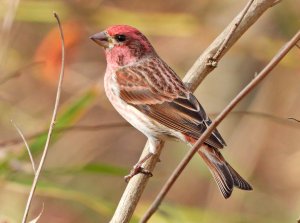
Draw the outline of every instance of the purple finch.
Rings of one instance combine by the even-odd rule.
[[[178,139],[192,146],[211,123],[203,108],[191,91],[186,87],[174,71],[158,56],[153,47],[145,36],[135,28],[125,25],[115,25],[105,30],[90,37],[94,41],[105,49],[107,65],[104,81],[105,91],[108,98],[114,107],[120,114],[125,119],[148,138],[150,145],[149,154],[135,165],[134,169],[136,174],[139,170],[142,172],[141,164],[155,153],[159,139],[173,138]],[[214,130],[203,146],[199,150],[198,152],[207,165],[215,180],[223,196],[228,199],[235,187],[245,190],[252,190],[252,188],[225,160],[219,150],[223,148],[226,144],[217,130]]]

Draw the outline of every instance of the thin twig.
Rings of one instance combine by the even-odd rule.
[[[232,37],[234,33],[238,27],[248,11],[254,0],[250,0],[242,11],[241,14],[236,23],[233,24],[232,28],[220,47],[212,58],[209,58],[207,65],[210,66],[216,67],[218,62],[219,58],[223,52],[227,47],[227,45],[229,41]]]
[[[276,122],[280,124],[289,126],[295,128],[299,129],[300,127],[297,123],[289,121],[288,119],[281,117],[266,113],[262,112],[250,111],[233,111],[228,115],[243,115],[263,118],[264,119],[268,119],[274,122]],[[216,114],[209,114],[209,117],[215,117],[218,115]]]
[[[78,125],[72,126],[58,127],[55,129],[53,129],[53,134],[62,133],[60,132],[77,131],[97,131],[106,130],[112,128],[132,127],[131,126],[128,122],[118,122],[114,123],[109,123],[90,125]],[[281,124],[287,125],[292,127],[299,128],[300,126],[296,124],[289,121],[285,118],[262,112],[252,111],[246,111],[240,110],[242,111],[234,111],[229,114],[232,115],[244,115],[264,118],[269,119],[275,122],[279,122]],[[18,137],[6,140],[0,142],[0,149],[3,148],[10,146],[14,146],[23,143],[23,140]],[[32,140],[48,132],[48,130],[43,130],[24,136],[28,140],[26,141]],[[212,117],[216,117],[219,113],[209,113],[208,116],[214,118]],[[289,118],[287,119],[298,121],[300,122],[300,121],[294,118]]]
[[[110,223],[125,223],[129,222],[137,204],[138,199],[139,200],[148,181],[148,178],[141,174],[134,176],[128,184],[121,198],[113,216]],[[207,59],[217,51],[221,45],[231,29],[232,25],[230,24],[235,23],[236,19],[234,19],[225,29],[213,42],[196,61],[192,67],[191,67],[183,80],[188,87],[193,92],[202,81],[213,69],[212,67],[206,65]],[[242,21],[239,26],[233,34],[231,40],[228,42],[227,47],[221,55],[219,59],[232,47],[248,28],[255,23],[266,10],[271,7],[276,0],[256,0],[255,4],[252,4],[247,13]],[[157,162],[158,159],[154,158],[149,160],[144,164],[151,166],[150,172],[152,171]],[[147,143],[143,150],[142,157],[149,151],[148,142]],[[240,17],[241,12],[240,14],[236,17]]]
[[[14,120],[11,120],[11,122],[16,129],[19,134],[20,135],[22,140],[24,143],[28,153],[32,166],[34,174],[36,174],[36,169],[34,160],[32,154],[30,150],[30,148],[22,132],[18,126],[12,121]]]
[[[57,114],[60,98],[64,74],[65,54],[65,50],[64,37],[62,28],[58,14],[55,12],[53,12],[55,18],[56,18],[59,28],[62,46],[62,57],[60,74],[58,84],[55,103],[52,118],[50,124],[47,138],[43,152],[42,156],[35,175],[30,192],[27,202],[22,221],[22,223],[26,223],[27,218],[30,208],[33,197],[39,177],[47,155],[48,151],[49,144],[51,137],[53,129],[54,128]]]
[[[58,127],[55,129],[53,129],[53,134],[62,133],[60,132],[77,131],[97,131],[106,130],[112,128],[132,127],[131,126],[128,122],[118,122],[114,123],[109,123],[90,125],[78,125],[72,126]],[[232,115],[243,115],[254,116],[269,119],[275,122],[278,122],[292,127],[299,128],[300,126],[293,123],[289,121],[285,118],[262,112],[250,111],[246,111],[240,110],[242,111],[234,111],[229,114]],[[0,149],[5,147],[17,145],[23,143],[23,140],[18,137],[6,140],[0,142]],[[32,140],[46,133],[47,133],[48,130],[43,130],[24,136],[26,137],[27,141]],[[211,117],[215,117],[220,113],[209,113],[208,116]],[[291,118],[287,118],[289,119],[297,121],[297,119]]]
[[[109,123],[93,125],[80,125],[72,126],[58,127],[55,129],[53,129],[53,134],[68,131],[91,131],[106,130],[110,128],[128,127],[132,127],[129,123],[125,122],[117,122],[115,123]],[[23,142],[19,137],[3,141],[0,142],[0,149],[4,147],[10,146],[17,145]],[[31,140],[43,135],[49,131],[47,130],[42,130],[26,136],[26,140]]]
[[[291,117],[287,119],[292,120],[297,122],[300,122],[300,120],[299,120]]]
[[[143,223],[147,222],[151,216],[155,213],[162,201],[177,179],[200,147],[204,142],[210,135],[215,128],[220,124],[233,108],[265,78],[276,66],[287,54],[295,45],[300,39],[300,30],[286,45],[285,45],[283,49],[279,51],[261,72],[240,92],[225,108],[218,116],[201,136],[192,148],[187,154],[176,168],[159,193],[155,200],[145,214],[140,222]]]

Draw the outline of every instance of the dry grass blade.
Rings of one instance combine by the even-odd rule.
[[[37,223],[41,216],[44,210],[44,204],[43,202],[42,208],[38,216],[29,222],[30,223]]]
[[[12,119],[11,122],[16,129],[19,134],[20,135],[22,140],[24,143],[28,153],[32,166],[34,174],[36,174],[36,169],[33,157],[31,153],[30,148],[24,136],[24,135],[20,129],[13,121]]]
[[[43,152],[42,156],[35,175],[30,192],[25,209],[22,221],[22,223],[26,223],[27,218],[30,208],[33,197],[40,174],[44,164],[48,152],[49,144],[53,130],[55,123],[56,118],[59,104],[64,74],[65,54],[64,36],[63,33],[62,27],[58,15],[54,11],[54,16],[57,20],[61,37],[62,47],[62,59],[61,68],[58,85],[57,90],[55,103],[51,121],[50,124],[47,138]]]

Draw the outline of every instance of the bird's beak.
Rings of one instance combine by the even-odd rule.
[[[108,36],[107,32],[103,31],[104,32],[100,32],[93,35],[89,37],[89,38],[95,42],[99,45],[105,48],[108,48],[109,46],[109,34]]]

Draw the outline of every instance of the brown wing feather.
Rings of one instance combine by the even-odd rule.
[[[153,119],[171,129],[182,132],[182,133],[197,140],[211,122],[201,105],[193,95],[187,90],[182,82],[171,68],[168,67],[163,61],[156,59],[150,59],[137,66],[129,66],[121,69],[116,72],[116,79],[120,89],[120,96],[122,99]],[[206,143],[216,148],[222,148],[226,144],[216,129],[206,142]],[[164,72],[164,76],[160,74]]]

